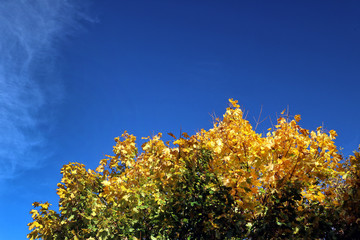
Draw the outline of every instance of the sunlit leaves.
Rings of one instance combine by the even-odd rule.
[[[357,152],[347,160],[342,159],[334,142],[337,135],[333,129],[326,133],[320,126],[315,132],[304,129],[299,125],[301,116],[296,114],[293,120],[283,111],[275,126],[269,129],[264,135],[256,133],[235,100],[229,99],[230,103],[222,119],[217,119],[210,130],[203,129],[191,136],[184,132],[177,138],[173,133],[168,133],[174,140],[163,142],[161,133],[147,138],[139,150],[136,145],[136,137],[125,132],[119,137],[115,138],[114,154],[106,156],[100,162],[95,171],[86,169],[83,164],[71,163],[61,168],[62,180],[58,185],[59,205],[59,213],[49,209],[50,203],[34,203],[35,209],[30,212],[34,221],[29,224],[29,238],[58,239],[183,239],[187,238],[206,239],[247,238],[251,239],[272,238],[326,238],[330,236],[341,236],[341,230],[355,231],[359,225],[360,186],[360,156]]]

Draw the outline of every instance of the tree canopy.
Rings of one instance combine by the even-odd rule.
[[[183,132],[179,138],[169,133],[175,140],[163,142],[161,133],[146,140],[139,151],[136,144],[136,137],[125,132],[119,137],[115,138],[114,154],[101,160],[96,170],[86,169],[84,165],[79,163],[69,163],[61,168],[62,180],[57,186],[57,192],[59,199],[59,211],[51,210],[49,202],[42,203],[35,202],[31,211],[33,221],[28,224],[30,232],[27,238],[34,239],[162,239],[350,239],[360,236],[360,154],[357,152],[345,159],[340,153],[334,142],[337,135],[334,130],[326,131],[319,127],[313,132],[299,126],[301,118],[298,114],[292,119],[282,113],[274,127],[269,129],[265,135],[256,133],[250,123],[245,119],[237,101],[230,99],[230,104],[221,120],[217,118],[211,130],[202,130],[191,136]]]

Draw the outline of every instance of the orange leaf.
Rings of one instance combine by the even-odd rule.
[[[173,133],[169,133],[167,134],[176,139],[175,135]]]

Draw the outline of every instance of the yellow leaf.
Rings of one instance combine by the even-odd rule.
[[[319,192],[317,196],[317,200],[320,202],[321,202],[325,199],[325,195],[323,193]]]
[[[29,224],[29,230],[33,229],[34,228],[39,228],[43,226],[36,221],[34,222]]]
[[[105,166],[101,165],[97,167],[96,170],[98,172],[103,172],[104,171],[104,167]]]
[[[336,132],[337,131],[331,130],[329,131],[331,138],[334,138],[338,136]]]
[[[215,153],[220,153],[222,149],[221,146],[216,146],[214,150]]]
[[[232,98],[230,99],[229,100],[229,101],[234,108],[235,108],[239,107],[238,102],[237,100],[233,100]]]
[[[124,195],[123,198],[126,202],[128,200],[130,196],[128,195]]]
[[[32,218],[37,217],[35,216],[39,215],[38,211],[33,209],[33,210],[30,211],[30,214],[32,214]]]
[[[110,182],[106,180],[104,181],[103,182],[104,187],[105,186],[109,186],[110,184]]]

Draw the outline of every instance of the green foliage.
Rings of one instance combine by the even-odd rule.
[[[185,168],[183,174],[180,179],[175,185],[167,200],[162,217],[168,223],[163,232],[168,239],[223,239],[233,237],[240,237],[244,232],[244,227],[245,219],[242,217],[240,209],[236,209],[236,205],[234,199],[230,193],[230,188],[225,186],[217,179],[216,175],[208,171],[211,158],[211,152],[207,150],[200,150],[195,160],[196,161],[186,160]]]

